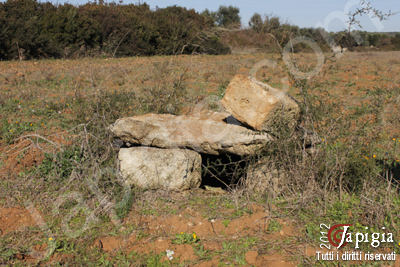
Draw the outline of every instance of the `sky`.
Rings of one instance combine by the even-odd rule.
[[[206,9],[216,11],[220,5],[231,5],[240,8],[240,14],[243,26],[248,26],[248,22],[251,16],[256,12],[262,15],[272,15],[280,17],[284,21],[302,27],[316,27],[321,26],[329,31],[339,31],[345,29],[346,18],[345,14],[349,11],[357,7],[360,0],[272,0],[175,0],[139,0],[148,3],[151,8],[160,7],[165,7],[173,5],[183,6],[191,9],[192,8],[200,12]],[[370,18],[366,16],[361,19],[362,30],[387,32],[400,31],[400,0],[371,0],[373,6],[385,12],[390,11],[399,13],[382,22]],[[72,4],[78,4],[86,2],[85,0],[69,0],[68,2]],[[123,3],[138,3],[138,0],[123,0]]]

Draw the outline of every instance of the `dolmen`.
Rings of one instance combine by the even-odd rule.
[[[218,112],[208,111],[206,116],[202,114],[179,115],[163,114],[147,114],[119,119],[109,127],[114,137],[120,140],[123,145],[119,150],[118,157],[120,174],[128,184],[145,189],[185,190],[201,186],[202,156],[207,155],[221,156],[227,154],[242,156],[248,156],[256,154],[262,148],[276,140],[275,124],[284,122],[289,128],[294,129],[298,123],[300,112],[299,106],[289,95],[245,75],[236,75],[228,86],[221,103],[227,112]],[[237,120],[241,123],[230,123]]]

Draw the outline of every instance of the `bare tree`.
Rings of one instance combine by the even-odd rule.
[[[371,2],[366,0],[361,0],[360,3],[360,7],[356,8],[356,10],[347,14],[348,18],[348,22],[347,20],[348,26],[348,33],[350,34],[353,27],[356,26],[360,28],[362,28],[361,22],[358,18],[364,15],[369,15],[373,17],[377,18],[381,21],[387,20],[389,17],[394,15],[396,14],[390,11],[392,10],[390,10],[386,13],[372,6]]]

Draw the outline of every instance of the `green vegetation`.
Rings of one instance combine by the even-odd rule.
[[[270,232],[279,232],[281,230],[282,226],[277,220],[271,219],[273,220],[270,220],[268,224],[268,229],[266,229]]]
[[[91,2],[78,6],[67,4],[55,4],[33,0],[8,0],[0,3],[0,60],[43,58],[71,58],[93,56],[119,57],[128,56],[168,55],[202,53],[209,54],[230,54],[230,47],[257,47],[276,51],[276,43],[283,48],[292,37],[303,36],[313,39],[324,49],[328,51],[328,40],[334,40],[338,45],[352,49],[372,46],[388,50],[400,49],[400,34],[371,33],[355,31],[351,35],[347,32],[329,33],[322,29],[304,28],[281,22],[278,17],[262,17],[257,12],[249,21],[249,29],[240,30],[240,10],[233,6],[220,6],[217,11],[205,10],[200,14],[193,10],[175,6],[153,10],[146,4],[123,4],[99,2]],[[240,31],[223,33],[215,27],[236,28]],[[300,43],[293,49],[300,51],[310,49]],[[355,36],[359,36],[357,42]]]
[[[131,4],[125,5],[112,3],[107,4],[102,1],[98,3],[92,2],[77,7],[70,4],[60,4],[54,5],[49,2],[39,2],[35,0],[9,0],[0,4],[0,59],[61,58],[97,55],[118,56],[189,54],[194,53],[224,54],[229,52],[229,48],[221,44],[218,36],[209,32],[212,26],[205,17],[192,10],[174,6],[152,11],[147,4]]]
[[[242,238],[238,240],[230,242],[223,242],[222,247],[222,254],[231,262],[229,263],[236,264],[245,265],[246,263],[245,257],[245,253],[257,244],[257,238],[252,237],[248,237],[246,238]]]
[[[172,243],[175,244],[192,244],[200,241],[195,233],[189,234],[191,233],[187,233],[181,232],[181,233],[176,235],[174,240],[172,240]]]
[[[239,8],[231,6],[220,6],[217,12],[213,12],[213,17],[215,17],[215,21],[218,26],[234,28],[239,28],[241,25],[239,13],[240,12]]]

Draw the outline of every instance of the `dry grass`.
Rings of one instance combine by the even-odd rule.
[[[106,127],[117,118],[149,112],[184,113],[209,95],[220,97],[228,81],[237,73],[247,73],[255,63],[264,58],[278,60],[277,69],[263,68],[256,76],[277,87],[284,86],[285,71],[277,55],[261,54],[218,56],[189,56],[111,59],[53,60],[18,62],[0,62],[3,71],[0,75],[0,119],[2,123],[0,146],[2,172],[0,206],[24,206],[28,200],[41,212],[55,237],[63,242],[46,263],[62,262],[72,264],[82,264],[90,262],[122,264],[131,261],[132,246],[118,254],[101,251],[91,247],[96,240],[112,233],[117,237],[135,235],[139,244],[144,237],[151,245],[161,236],[167,240],[176,240],[175,233],[154,231],[149,225],[157,224],[161,215],[172,221],[174,215],[193,216],[191,210],[199,210],[198,220],[218,219],[221,229],[235,229],[230,223],[236,219],[245,221],[260,208],[267,214],[267,223],[273,221],[270,231],[239,234],[239,241],[228,234],[220,234],[215,241],[212,235],[206,234],[203,245],[209,246],[217,240],[221,247],[205,250],[193,245],[199,261],[227,261],[233,264],[241,264],[245,260],[243,251],[256,250],[264,257],[274,254],[294,254],[298,258],[289,258],[292,262],[315,265],[315,259],[304,255],[302,244],[318,245],[318,237],[313,236],[320,222],[357,222],[365,225],[378,226],[385,225],[398,233],[400,203],[397,182],[390,176],[400,158],[400,125],[398,107],[400,72],[400,52],[379,53],[350,53],[335,61],[327,62],[318,76],[308,82],[289,80],[290,92],[302,104],[303,116],[301,127],[296,135],[284,136],[284,130],[278,143],[265,149],[251,164],[261,159],[262,165],[255,169],[269,171],[273,168],[280,172],[279,179],[264,180],[251,177],[240,182],[246,186],[233,187],[229,194],[210,196],[202,190],[180,194],[165,192],[143,192],[122,186],[115,170],[115,149]],[[27,258],[18,259],[19,255],[28,253],[34,245],[46,238],[39,226],[0,237],[0,263],[27,263]],[[86,234],[73,238],[66,236],[63,221],[74,209],[77,203],[91,211],[97,219],[88,229]],[[270,232],[294,218],[299,236],[282,239]],[[307,147],[302,128],[317,132],[322,142]],[[78,229],[84,225],[85,212],[71,215],[71,227]],[[301,54],[297,59],[299,67],[312,68],[312,54]],[[162,261],[158,256],[133,256],[138,265]],[[81,202],[67,198],[72,191],[80,195]],[[25,247],[19,240],[28,235],[32,236]],[[44,161],[27,160],[41,155]],[[55,202],[63,200],[54,213]],[[250,190],[262,186],[268,190]],[[253,208],[254,203],[262,207]],[[88,255],[84,262],[82,255]]]

